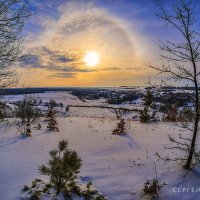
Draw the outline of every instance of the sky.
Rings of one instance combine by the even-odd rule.
[[[172,31],[164,28],[164,24],[156,18],[155,14],[159,11],[155,0],[55,0],[29,0],[33,15],[26,25],[23,34],[25,38],[24,47],[30,56],[25,62],[18,64],[18,71],[21,77],[18,86],[33,87],[90,87],[113,86],[120,86],[124,85],[131,86],[141,86],[148,82],[149,76],[156,80],[160,79],[155,71],[147,67],[146,64],[159,64],[159,41],[175,37]],[[91,67],[84,61],[89,52],[94,52],[98,57],[98,63]],[[169,6],[164,0],[165,6]],[[172,0],[167,2],[174,2]]]

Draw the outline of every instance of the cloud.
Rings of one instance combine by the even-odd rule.
[[[54,74],[47,77],[51,78],[71,78],[75,77],[76,74],[72,72],[70,73],[54,73]]]
[[[80,64],[78,56],[73,54],[74,55],[69,55],[64,52],[60,51],[53,51],[49,49],[46,47],[42,47],[34,49],[34,52],[36,52],[36,54],[32,54],[28,56],[24,63],[21,63],[21,67],[24,68],[32,68],[43,69],[55,72],[59,71],[67,73],[68,72],[73,72],[73,76],[71,73],[69,76],[66,76],[66,74],[62,76],[60,74],[56,73],[55,76],[50,76],[52,77],[71,77],[77,75],[75,74],[80,72],[83,73],[91,72],[106,71],[110,71],[131,70],[136,70],[136,67],[110,67],[86,68],[82,68],[78,65]],[[137,68],[138,71],[141,68]]]
[[[65,67],[66,63],[72,63],[76,61],[77,59],[78,58],[74,55],[70,55],[65,52],[61,51],[58,50],[54,51],[51,50],[46,47],[40,47],[32,49],[32,53],[29,55],[27,57],[25,61],[26,62],[21,63],[21,67],[44,68],[44,66],[51,66],[55,64],[59,67],[60,66],[63,64]]]
[[[39,47],[32,50],[36,53],[34,55],[34,53],[28,56],[24,63],[21,63],[21,68],[43,69],[52,73],[54,74],[48,75],[48,78],[73,78],[77,76],[75,75],[82,73],[99,72],[120,71],[124,70],[125,71],[135,71],[142,70],[138,67],[139,68],[133,67],[107,67],[87,68],[81,67],[79,66],[80,62],[80,58],[76,55],[74,54],[70,55],[65,52],[57,50],[51,50],[46,47]]]
[[[137,72],[141,68],[133,66],[139,66],[141,63],[140,46],[142,45],[145,51],[146,47],[144,44],[146,40],[142,40],[143,43],[141,45],[141,37],[131,30],[126,21],[118,17],[105,8],[97,6],[94,2],[90,1],[72,0],[65,3],[60,3],[58,7],[53,6],[48,3],[47,8],[40,6],[40,10],[44,10],[45,15],[37,16],[37,22],[34,18],[33,23],[37,23],[41,28],[40,32],[37,34],[28,33],[26,40],[26,47],[32,50],[31,54],[26,62],[20,64],[21,68],[41,69],[47,71],[47,78],[70,78],[89,73],[96,73],[96,77],[99,72],[110,73],[110,74],[115,71],[127,71],[128,74],[130,71]],[[88,51],[94,51],[99,54],[100,62],[96,68],[89,68],[82,60]],[[47,10],[55,10],[55,15]],[[114,78],[110,75],[110,82]],[[38,0],[37,7],[41,4]]]
[[[54,58],[56,61],[65,63],[70,62],[74,61],[72,60],[74,59],[70,58],[60,55],[56,55]]]
[[[97,71],[95,69],[83,68],[79,67],[79,59],[77,55],[70,55],[65,52],[56,50],[55,52],[51,50],[46,47],[39,47],[41,48],[37,48],[33,49],[33,54],[29,55],[25,61],[25,62],[21,63],[20,67],[25,69],[26,68],[41,69],[46,70],[53,73],[53,75],[49,75],[48,77],[55,78],[69,78],[74,77],[79,73],[85,73]]]
[[[143,69],[140,67],[133,66],[131,67],[118,67],[104,68],[98,69],[101,71],[118,71],[123,70],[130,71],[128,70],[135,71],[139,71]]]

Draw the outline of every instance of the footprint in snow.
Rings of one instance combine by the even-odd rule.
[[[139,149],[139,146],[138,145],[130,135],[126,134],[127,135],[121,135],[119,136],[127,140],[128,145],[131,149],[135,148],[135,147]]]

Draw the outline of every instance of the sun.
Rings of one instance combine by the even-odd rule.
[[[84,58],[84,62],[85,62],[87,66],[92,66],[90,67],[95,66],[99,63],[99,55],[96,53],[91,51],[87,53]]]

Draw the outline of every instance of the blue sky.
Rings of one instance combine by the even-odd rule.
[[[22,73],[22,83],[31,86],[108,86],[131,85],[144,85],[150,76],[157,80],[155,76],[156,72],[146,68],[145,64],[149,63],[160,64],[158,41],[168,39],[176,40],[179,38],[174,31],[164,28],[164,24],[158,20],[155,14],[159,12],[158,7],[155,0],[55,0],[30,0],[30,3],[33,15],[26,25],[24,30],[25,40],[25,46],[32,55],[30,60],[20,65],[20,73]],[[97,66],[90,68],[84,61],[84,57],[91,51],[96,53],[99,57],[99,62]],[[175,0],[166,1],[162,0],[163,5],[170,10],[171,6]]]
[[[139,21],[141,24],[142,31],[147,31],[147,35],[151,34],[153,35],[159,31],[155,29],[154,23],[155,24],[157,24],[157,20],[155,16],[158,10],[155,0],[96,0],[92,1],[88,0],[72,0],[75,2],[79,2],[83,3],[93,2],[97,7],[102,8],[106,8],[107,9],[116,16],[123,19],[128,21],[131,25],[135,21]],[[43,26],[38,25],[37,18],[39,16],[47,17],[51,17],[56,19],[59,18],[58,7],[71,1],[65,0],[58,0],[54,1],[50,0],[31,0],[30,3],[32,10],[33,14],[31,22],[29,22],[26,26],[25,30],[28,31],[39,32],[42,27]]]

